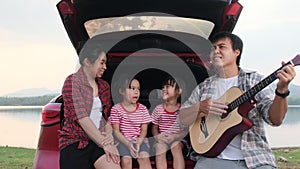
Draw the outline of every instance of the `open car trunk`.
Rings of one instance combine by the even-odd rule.
[[[238,0],[188,0],[184,1],[178,0],[166,0],[162,1],[158,0],[132,0],[128,1],[112,0],[108,1],[92,0],[62,0],[57,5],[57,7],[66,30],[75,49],[79,52],[84,42],[90,38],[84,25],[87,21],[100,18],[104,18],[119,17],[131,15],[151,15],[152,12],[163,16],[167,15],[186,18],[190,18],[206,20],[212,22],[214,25],[211,35],[220,31],[231,31],[233,30],[242,10],[242,6],[238,2]]]

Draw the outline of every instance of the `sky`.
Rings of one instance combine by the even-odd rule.
[[[25,0],[27,1],[14,0],[8,1],[0,0],[0,14],[1,18],[0,25],[0,54],[1,58],[0,67],[0,96],[20,90],[31,88],[46,88],[52,90],[61,89],[64,79],[76,69],[77,61],[77,55],[65,31],[56,7],[58,0]],[[241,66],[246,69],[255,70],[262,74],[267,75],[272,73],[281,66],[281,61],[288,61],[294,58],[298,54],[300,54],[300,0],[240,0],[240,2],[244,7],[237,24],[233,32],[242,38],[244,46],[241,62]],[[300,67],[295,67],[297,75],[293,81],[293,84],[300,85]]]

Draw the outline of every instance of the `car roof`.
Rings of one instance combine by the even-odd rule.
[[[82,44],[90,38],[83,23],[93,19],[128,16],[133,14],[138,15],[143,15],[155,12],[157,14],[161,13],[163,15],[167,14],[180,17],[207,20],[215,24],[211,34],[221,31],[232,31],[237,21],[242,10],[242,5],[236,0],[188,0],[184,1],[178,0],[129,0],[131,1],[117,0],[102,1],[96,0],[61,0],[57,5],[58,10],[66,30],[73,45],[77,52],[81,50]]]

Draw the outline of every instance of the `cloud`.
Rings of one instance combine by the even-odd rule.
[[[300,1],[296,0],[283,1],[279,0],[253,0],[249,1],[239,1],[244,7],[241,15],[238,22],[237,27],[244,31],[248,31],[252,30],[259,31],[266,31],[277,26],[288,25],[300,25],[300,17],[299,10],[295,8],[300,6]]]

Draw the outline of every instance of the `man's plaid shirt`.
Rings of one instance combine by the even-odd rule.
[[[266,165],[276,166],[273,153],[271,149],[268,144],[265,133],[264,126],[264,121],[272,126],[268,113],[270,107],[274,98],[274,90],[269,87],[267,87],[261,91],[254,96],[257,102],[254,109],[251,110],[248,115],[248,118],[253,124],[252,128],[242,133],[242,140],[241,147],[244,158],[248,168],[252,169],[262,165]],[[187,101],[182,105],[181,109],[189,107],[195,104],[200,101],[210,98],[213,98],[213,95],[216,89],[216,76],[211,76],[203,82],[196,87]],[[238,86],[241,90],[246,91],[248,90],[263,79],[263,76],[254,72],[246,72],[240,69],[238,77]],[[191,158],[197,160],[197,158],[202,158],[196,152],[192,152]]]
[[[90,139],[79,124],[77,120],[90,115],[93,103],[93,90],[88,81],[81,67],[77,72],[68,76],[65,81],[62,90],[63,99],[64,103],[64,120],[62,128],[59,132],[59,145],[60,149],[65,147],[76,142],[79,142],[78,148],[84,148],[87,146]],[[111,102],[110,87],[108,83],[100,78],[95,78],[96,82],[98,86],[98,95],[101,101],[103,109],[102,114],[102,118],[100,124],[100,130],[103,130],[105,125],[108,118],[111,107]]]

